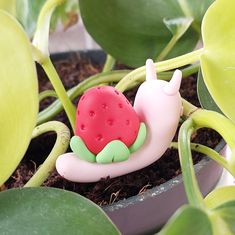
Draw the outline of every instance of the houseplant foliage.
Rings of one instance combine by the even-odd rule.
[[[4,9],[5,10],[13,15],[17,14],[16,13],[16,9],[15,0],[10,0],[8,1],[1,1],[0,4],[0,9]]]
[[[36,122],[38,108],[37,85],[37,81],[36,72],[32,57],[31,48],[28,39],[19,25],[14,19],[1,10],[0,20],[2,22],[0,26],[1,38],[0,48],[1,50],[0,58],[2,62],[0,73],[1,81],[1,116],[1,124],[2,128],[0,135],[1,154],[0,163],[0,170],[1,172],[0,181],[1,186],[9,177],[15,169],[15,165],[18,165],[28,146],[34,126]],[[18,43],[23,45],[16,50],[14,48]],[[24,64],[19,62],[24,60]],[[29,95],[25,97],[25,93]],[[14,61],[19,61],[18,64]]]
[[[19,21],[23,26],[29,37],[32,37],[35,31],[38,16],[43,5],[45,4],[46,0],[39,0],[35,1],[27,0],[18,0],[14,3],[16,4],[11,4],[11,8],[16,8],[15,12],[16,16]],[[77,17],[78,6],[78,2],[75,0],[69,0],[71,1],[66,1],[58,7],[57,8],[54,13],[52,17],[52,19],[50,25],[51,30],[54,30],[57,25],[59,22],[63,23],[63,24],[65,28],[69,25],[76,23]],[[6,3],[10,5],[11,0]]]
[[[162,230],[158,234],[234,234],[235,190],[233,186],[223,188],[212,191],[204,200],[198,187],[192,162],[191,149],[204,153],[228,170],[231,174],[235,175],[234,149],[235,145],[234,134],[235,134],[233,98],[235,84],[232,79],[235,75],[233,38],[235,37],[235,30],[233,26],[235,2],[228,0],[216,0],[209,8],[204,16],[201,30],[204,44],[203,48],[183,55],[182,54],[192,49],[199,38],[201,18],[212,1],[205,1],[200,9],[195,1],[164,1],[150,1],[149,6],[144,0],[138,0],[140,9],[136,8],[129,8],[129,3],[116,0],[111,6],[104,0],[100,1],[99,5],[93,2],[80,0],[81,13],[87,27],[107,51],[116,58],[134,66],[142,65],[147,56],[156,60],[181,55],[171,59],[154,63],[160,78],[168,80],[171,76],[170,70],[199,61],[203,80],[209,92],[204,96],[210,96],[226,116],[220,113],[197,108],[186,101],[182,100],[184,108],[183,123],[180,129],[178,143],[172,143],[173,147],[178,148],[186,193],[190,204],[179,209]],[[4,11],[0,10],[0,28],[1,32],[0,47],[2,52],[0,58],[2,63],[0,71],[1,83],[1,121],[3,128],[1,132],[1,151],[0,164],[8,167],[0,171],[1,184],[3,184],[17,166],[29,143],[30,139],[48,131],[55,131],[57,135],[57,140],[51,153],[33,177],[26,185],[34,188],[15,189],[0,193],[0,214],[1,220],[0,227],[11,234],[20,231],[24,234],[30,233],[23,222],[32,220],[31,228],[35,231],[40,231],[43,226],[48,233],[64,233],[64,226],[68,234],[74,234],[78,231],[85,233],[91,233],[102,228],[102,234],[119,234],[118,230],[97,206],[80,196],[67,191],[35,187],[40,186],[54,168],[56,157],[65,151],[68,145],[70,137],[68,129],[64,124],[53,121],[46,122],[64,107],[73,129],[74,128],[75,108],[71,101],[90,87],[106,83],[117,83],[116,88],[122,92],[142,82],[145,76],[145,66],[132,70],[112,71],[114,59],[109,55],[103,72],[92,77],[66,92],[50,60],[48,48],[49,25],[53,10],[64,1],[60,0],[49,0],[43,5],[38,18],[36,30],[33,36],[32,47],[22,28],[14,18]],[[209,127],[219,132],[231,149],[233,156],[229,159],[224,159],[216,152],[208,147],[191,143],[190,138],[195,131],[203,127]],[[37,83],[33,58],[43,67],[55,89],[39,95],[40,100],[48,96],[55,96],[59,99],[39,114],[37,122],[42,124],[35,127],[38,106],[37,97]],[[127,49],[120,44],[118,51],[114,40],[112,46],[110,42],[111,38],[104,33],[109,25],[109,20],[103,21],[103,11],[109,7],[111,11],[118,10],[124,21],[119,27],[125,37],[120,38],[118,31],[114,31],[115,36],[126,43],[133,38],[133,47]],[[158,34],[147,34],[154,32],[153,28],[144,28],[138,29],[138,24],[131,25],[131,20],[127,22],[127,8],[134,11],[132,20],[141,23],[148,14],[153,18],[146,20],[147,25],[154,26],[161,32],[165,39],[161,40]],[[183,70],[184,77],[198,70],[198,66],[190,66]],[[93,15],[96,9],[101,16],[94,23],[88,18]],[[98,24],[100,19],[104,26],[101,30],[102,33],[98,32],[92,24]],[[134,29],[145,32],[141,42],[141,37],[137,37]],[[24,134],[13,131],[16,126],[24,130]],[[22,216],[22,221],[16,221],[16,210]],[[8,5],[2,4],[1,8],[12,13]],[[8,102],[4,102],[10,90],[12,95]],[[158,17],[157,11],[161,16],[161,10],[168,18]],[[29,101],[22,93],[26,93],[32,97]],[[20,111],[27,106],[27,115]],[[16,70],[11,70],[13,61]],[[118,22],[119,16],[115,15],[114,19]],[[149,44],[142,47],[139,42]],[[80,210],[73,210],[76,204]],[[10,125],[6,127],[5,123],[11,121]],[[29,213],[23,214],[26,207]],[[154,54],[145,54],[151,50]],[[206,107],[214,110],[214,106]],[[220,16],[219,23],[215,20]],[[89,226],[83,226],[88,221]],[[155,14],[151,13],[153,8]]]
[[[0,203],[1,211],[0,215],[1,219],[0,226],[2,231],[7,231],[6,234],[30,234],[34,233],[47,234],[78,234],[78,230],[82,234],[86,234],[88,230],[91,234],[119,234],[114,225],[104,216],[104,212],[96,205],[91,204],[87,199],[74,193],[52,188],[29,188],[25,189],[14,189],[3,192],[0,195]],[[39,220],[38,214],[41,215]],[[19,216],[21,221],[19,224]],[[7,218],[9,216],[10,220]]]
[[[81,15],[88,31],[101,46],[105,51],[124,63],[133,66],[140,66],[144,64],[147,58],[158,59],[170,58],[189,52],[194,48],[200,37],[200,26],[202,17],[209,5],[213,2],[212,0],[200,1],[196,3],[189,0],[181,0],[177,1],[173,0],[160,1],[158,0],[148,1],[148,5],[144,0],[136,2],[130,1],[126,2],[119,0],[115,0],[110,5],[108,0],[103,0],[96,2],[89,0],[80,0]],[[186,31],[186,33],[178,33],[181,31]],[[172,30],[173,27],[178,30]]]

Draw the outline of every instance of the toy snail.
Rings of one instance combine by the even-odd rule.
[[[181,70],[176,70],[170,82],[161,80],[157,80],[155,68],[152,60],[148,59],[146,62],[146,80],[139,88],[135,98],[134,107],[128,102],[124,95],[110,86],[98,87],[88,90],[81,98],[78,105],[76,117],[76,132],[70,143],[73,153],[67,153],[59,156],[56,163],[56,167],[59,174],[68,180],[75,182],[95,182],[107,177],[113,178],[119,176],[138,170],[147,166],[159,159],[168,148],[175,134],[182,111],[182,105],[179,91],[182,75]]]

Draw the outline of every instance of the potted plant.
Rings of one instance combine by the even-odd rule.
[[[185,120],[181,127],[179,134],[179,145],[175,145],[179,150],[182,170],[186,192],[190,205],[181,209],[170,221],[160,233],[165,234],[177,234],[182,230],[185,234],[196,229],[197,234],[211,234],[219,229],[220,233],[228,234],[233,232],[233,222],[230,218],[233,212],[233,186],[213,191],[204,201],[198,189],[191,160],[191,148],[205,153],[233,174],[233,159],[224,160],[217,152],[204,146],[190,144],[190,137],[195,130],[205,126],[214,129],[220,133],[232,150],[234,145],[233,136],[234,126],[233,121],[233,110],[231,110],[230,87],[224,86],[224,80],[231,84],[233,66],[223,58],[225,56],[232,61],[232,43],[224,42],[224,37],[218,38],[211,37],[216,31],[216,35],[222,35],[224,25],[228,25],[233,18],[232,10],[235,5],[227,0],[218,0],[210,8],[204,18],[202,29],[204,48],[170,60],[157,63],[157,72],[167,71],[200,60],[204,80],[211,94],[221,109],[230,119],[216,112],[199,109],[183,100]],[[47,122],[33,129],[36,121],[37,107],[37,84],[32,54],[36,61],[40,63],[48,75],[74,129],[75,110],[65,91],[49,58],[48,47],[48,37],[50,16],[54,8],[60,1],[48,1],[39,16],[37,29],[33,41],[33,54],[27,38],[17,22],[5,12],[1,11],[1,30],[4,36],[1,45],[1,60],[4,66],[1,75],[3,83],[1,93],[4,98],[11,94],[7,101],[2,102],[2,122],[10,125],[3,125],[2,137],[1,184],[9,177],[21,159],[31,138],[31,133],[35,137],[47,131],[55,131],[58,135],[55,146],[48,158],[25,186],[38,186],[47,178],[54,166],[57,156],[66,150],[70,138],[68,128],[63,124],[56,122]],[[24,233],[30,233],[31,229],[35,231],[49,231],[53,233],[68,232],[75,235],[78,229],[83,232],[100,230],[102,234],[118,233],[115,227],[104,215],[100,210],[86,200],[72,193],[57,190],[41,188],[31,188],[29,189],[18,189],[1,192],[2,213],[1,228],[10,233],[20,230]],[[123,91],[145,75],[145,68],[141,67],[127,74],[117,85],[118,90]],[[9,78],[15,78],[16,72],[12,69],[13,63],[18,75],[23,79],[9,82]],[[97,85],[101,82],[107,82],[107,77],[100,81],[100,76],[97,76],[97,80],[93,78],[93,85]],[[221,15],[221,20],[211,32],[213,23],[218,15]],[[24,226],[30,216],[35,226]],[[23,223],[15,223],[15,213],[17,209],[17,217],[21,217]],[[13,46],[17,41],[21,45],[16,53]],[[62,225],[55,227],[50,226],[53,220]],[[222,9],[228,9],[227,18],[223,17]],[[227,31],[231,39],[234,32],[230,27]],[[82,209],[78,211],[73,209],[75,204]],[[16,148],[11,148],[12,138]],[[74,219],[81,216],[82,211],[87,212],[82,214],[81,220]],[[227,97],[223,97],[219,94],[218,89]],[[38,201],[36,205],[32,203],[37,197]],[[23,93],[27,92],[30,97],[25,97]],[[11,60],[4,59],[10,54]],[[192,226],[192,222],[196,223],[199,227]],[[22,108],[27,107],[26,111],[22,113]],[[16,108],[16,101],[19,105],[20,109]],[[5,204],[5,200],[9,200],[9,204]],[[38,215],[42,215],[39,222]],[[28,213],[24,216],[26,208]],[[169,49],[165,49],[164,55]],[[39,213],[33,213],[36,209]],[[23,225],[25,231],[21,230]],[[212,77],[216,82],[212,82]],[[7,102],[7,107],[3,105]]]

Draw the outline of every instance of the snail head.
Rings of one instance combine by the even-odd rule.
[[[176,70],[173,75],[170,81],[168,82],[166,82],[166,84],[163,89],[164,89],[164,93],[169,96],[172,96],[178,93],[180,88],[182,77],[182,73],[180,70]],[[150,59],[149,58],[146,62],[146,81],[157,80],[156,69],[154,64],[152,60]]]

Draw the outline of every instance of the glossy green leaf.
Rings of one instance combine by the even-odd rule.
[[[219,235],[223,234],[226,235],[234,235],[235,233],[235,200],[234,200],[223,204],[213,210],[212,217],[212,222],[215,227],[214,231],[216,231],[216,235],[218,234]],[[214,219],[214,224],[213,222]]]
[[[137,0],[133,1],[113,0],[112,1],[106,0],[92,1],[94,0],[79,0],[81,15],[87,29],[92,36],[108,54],[110,54],[117,59],[131,66],[140,66],[144,64],[146,59],[150,58],[154,59],[158,57],[159,53],[164,49],[173,36],[163,22],[163,18],[177,19],[181,17],[185,17],[181,6],[178,1],[172,0]],[[191,51],[195,46],[200,37],[199,32],[191,28],[190,28],[176,44],[172,51],[168,54],[167,58],[173,57]],[[199,0],[194,3],[194,0],[187,0],[187,2],[190,6],[193,5],[194,11],[204,13],[208,6],[213,1],[209,0]],[[198,12],[197,16],[201,16]]]
[[[190,26],[193,20],[192,18],[180,17],[179,18],[175,18],[171,19],[167,18],[164,18],[163,21],[166,26],[172,34],[172,38],[171,39],[165,47],[160,53],[156,59],[156,61],[161,61],[165,59],[170,52],[175,46],[179,39],[183,36]]]
[[[192,18],[181,17],[179,18],[174,18],[172,19],[168,18],[164,18],[163,21],[166,26],[170,31],[173,34],[171,35],[176,35],[177,38],[180,38],[187,30],[191,24],[193,20]]]
[[[37,19],[40,11],[45,1],[45,0],[21,0],[17,0],[16,3],[16,9],[17,19],[20,21],[28,35],[30,36],[28,37],[32,37],[35,31],[36,27]]]
[[[57,7],[62,4],[65,0],[49,0],[47,1],[46,1],[42,8],[38,17],[36,30],[34,35],[32,44],[45,56],[48,57],[49,55],[49,46],[48,48],[49,40],[50,22],[52,14],[56,8]]]
[[[210,0],[200,1],[200,4],[199,1],[191,0],[177,0],[180,6],[186,17],[190,17],[194,19],[193,25],[192,26],[196,31],[200,32],[200,28],[202,19],[205,13],[208,8],[214,1],[215,0]]]
[[[234,200],[235,200],[235,186],[227,186],[225,187],[217,188],[207,195],[205,199],[204,198],[207,207],[211,208],[215,208],[229,201]]]
[[[17,17],[24,27],[27,33],[30,37],[32,37],[36,29],[36,25],[39,14],[42,7],[46,0],[18,0],[16,1],[17,7]],[[73,18],[72,18],[71,14],[76,14],[78,11],[78,1],[76,0],[69,0],[57,8],[53,14],[51,21],[51,28],[53,31],[61,20],[63,24],[66,25],[72,24],[72,22]]]
[[[202,32],[205,51],[201,57],[201,62],[203,77],[206,85],[209,91],[216,103],[225,115],[227,116],[235,122],[235,104],[234,100],[235,94],[235,45],[234,47],[235,29],[234,25],[235,19],[234,11],[235,7],[235,1],[227,0],[216,0],[208,10],[204,18],[202,26]]]
[[[38,91],[36,71],[32,56],[30,44],[27,37],[21,27],[15,19],[6,13],[0,10],[0,59],[1,63],[0,68],[0,110],[1,114],[0,121],[0,186],[4,183],[15,169],[22,158],[28,146],[36,120],[38,109]]]
[[[8,12],[13,15],[15,15],[16,11],[16,0],[1,0],[0,3],[0,9],[2,9]]]
[[[51,21],[50,28],[51,30],[55,30],[56,27],[59,22],[62,22],[65,29],[71,26],[77,22],[78,18],[78,13],[79,9],[78,4],[78,0],[68,0],[63,3],[63,4],[56,8],[52,16]]]
[[[87,199],[77,194],[68,191],[50,188],[25,188],[23,189],[16,189],[5,191],[0,193],[0,230],[4,232],[5,235],[17,235],[46,234],[64,235],[67,234],[71,235],[84,234],[108,234],[110,235],[119,234],[119,232],[110,220],[101,209],[101,208],[96,205]]]
[[[198,74],[197,81],[197,91],[198,97],[202,108],[203,107],[205,109],[214,111],[218,112],[222,114],[222,112],[217,105],[211,96],[205,84],[202,74],[201,70],[200,69]]]
[[[205,212],[198,208],[190,206],[184,206],[178,210],[163,228],[160,233],[157,234],[160,235],[186,235],[190,234],[201,235],[212,235],[212,229],[211,224],[209,218]]]

